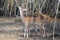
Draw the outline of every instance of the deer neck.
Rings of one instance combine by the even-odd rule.
[[[18,6],[20,7],[18,7],[20,11],[20,17],[23,23],[25,18],[24,16],[22,7]]]

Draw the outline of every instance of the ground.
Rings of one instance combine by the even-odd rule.
[[[0,18],[0,40],[52,40],[52,38],[47,38],[49,37],[44,38],[40,37],[33,37],[25,38],[22,36],[20,35],[23,35],[23,31],[24,27],[23,23],[19,22],[15,22],[15,18]],[[55,40],[59,40],[59,38],[55,38]],[[48,35],[49,35],[49,34],[48,33]]]

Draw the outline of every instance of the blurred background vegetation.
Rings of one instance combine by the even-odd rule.
[[[41,7],[44,0],[33,0],[30,4],[30,0],[0,0],[0,16],[5,17],[16,17],[16,9],[18,5],[23,5],[21,6],[25,7],[27,2],[28,6],[27,6],[30,11],[30,14],[28,11],[29,16],[30,15],[39,11],[39,7]],[[58,0],[47,0],[42,10],[43,15],[44,14],[48,14],[52,17],[54,17],[56,13],[56,9],[55,11],[56,7],[56,6],[58,2]],[[59,18],[60,16],[60,11],[59,12],[57,17]],[[59,11],[60,9],[60,8],[59,6]],[[31,9],[30,7],[31,4]]]

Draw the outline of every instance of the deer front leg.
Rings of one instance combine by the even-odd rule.
[[[27,39],[28,37],[28,29],[27,31]]]
[[[27,39],[28,37],[28,22],[25,22],[25,26],[26,30],[25,28],[25,35]]]
[[[26,26],[25,35],[26,38],[28,38],[28,26]]]
[[[26,28],[24,31],[24,38],[28,38],[28,30]]]
[[[26,36],[26,27],[24,30],[24,39]]]

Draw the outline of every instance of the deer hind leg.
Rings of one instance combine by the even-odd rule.
[[[43,35],[42,35],[44,39],[45,37],[45,28],[43,26]]]

